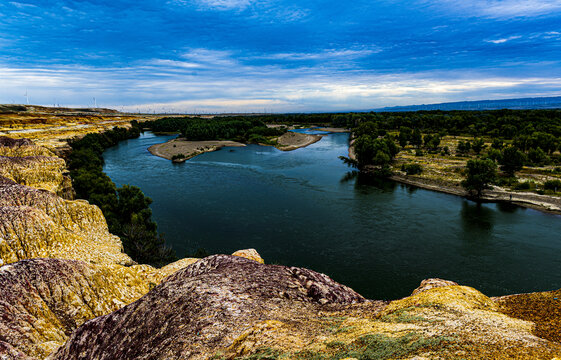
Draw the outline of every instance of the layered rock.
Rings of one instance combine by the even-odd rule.
[[[134,263],[127,255],[122,252],[122,245],[119,238],[109,233],[105,219],[100,209],[80,200],[73,201],[65,200],[50,192],[33,188],[15,183],[9,179],[0,177],[0,264],[12,263],[20,260],[38,257],[44,257],[68,259],[79,259],[96,263],[117,264],[129,265]]]
[[[146,273],[154,270],[146,266],[123,267],[119,266],[101,266],[73,260],[45,259],[31,259],[0,267],[0,283],[3,287],[0,291],[0,359],[18,359],[17,352],[33,358],[44,358],[63,344],[72,331],[87,320],[110,313],[132,302],[148,292],[150,288],[157,285],[147,280]]]
[[[50,191],[66,198],[71,198],[71,182],[70,178],[64,175],[66,167],[65,161],[57,156],[49,150],[41,146],[34,145],[29,139],[13,139],[0,136],[0,176],[9,178],[20,184]]]

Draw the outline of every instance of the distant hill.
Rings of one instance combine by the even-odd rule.
[[[485,110],[508,109],[548,109],[561,108],[561,96],[557,97],[522,98],[516,99],[490,100],[454,102],[434,104],[413,105],[389,107],[374,109],[374,111],[381,112],[394,112],[428,110]]]
[[[33,113],[66,113],[64,114],[70,113],[81,114],[79,113],[92,114],[115,114],[120,113],[116,110],[103,108],[77,108],[55,107],[48,107],[36,105],[7,104],[0,104],[0,113],[18,113],[22,112]]]

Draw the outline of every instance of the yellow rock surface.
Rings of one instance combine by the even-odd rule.
[[[258,252],[254,249],[247,249],[243,250],[238,250],[231,255],[241,257],[256,261],[262,264],[264,264],[264,260],[263,260]]]

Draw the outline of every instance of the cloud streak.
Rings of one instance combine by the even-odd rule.
[[[546,93],[561,95],[561,78],[543,77],[526,78],[512,77],[493,77],[480,73],[470,73],[462,78],[457,78],[454,73],[429,72],[381,75],[361,72],[352,74],[326,72],[305,68],[296,71],[270,66],[266,68],[247,66],[234,67],[227,72],[194,74],[191,66],[184,67],[180,64],[158,60],[131,67],[103,69],[84,67],[62,67],[55,69],[21,68],[1,68],[5,83],[10,90],[10,94],[0,92],[1,97],[12,97],[13,102],[22,102],[26,88],[34,102],[50,104],[64,100],[64,105],[85,106],[95,96],[99,105],[132,111],[185,112],[227,112],[346,111],[356,109],[365,110],[390,105],[480,99],[490,94],[541,96]]]
[[[291,0],[169,0],[165,2],[146,0],[52,1],[14,1],[0,4],[0,103],[24,102],[23,94],[28,87],[33,103],[48,104],[86,105],[95,97],[106,106],[157,107],[173,106],[184,110],[227,111],[258,111],[262,108],[278,111],[330,111],[374,108],[382,106],[516,96],[558,95],[561,75],[561,0],[496,0],[378,1],[358,0],[346,3],[318,1],[298,2]]]

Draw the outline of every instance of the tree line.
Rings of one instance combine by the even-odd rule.
[[[193,117],[186,117],[164,118],[149,122],[143,124],[155,132],[180,132],[182,136],[188,140],[198,141],[203,140],[230,140],[248,143],[270,143],[269,138],[282,135],[286,132],[286,128],[271,128],[261,121],[259,117],[249,116],[234,116],[230,117],[201,118]]]
[[[68,159],[68,165],[74,189],[78,198],[87,200],[101,209],[108,223],[109,231],[121,238],[125,252],[134,260],[139,263],[148,264],[159,267],[176,260],[173,250],[165,246],[165,241],[162,235],[157,233],[157,225],[152,219],[152,213],[149,207],[152,200],[144,195],[140,188],[128,185],[118,188],[103,171],[104,160],[102,155],[104,150],[115,145],[120,141],[140,137],[141,127],[138,122],[132,120],[130,129],[116,127],[103,133],[91,133],[82,138],[69,142],[72,149]]]

